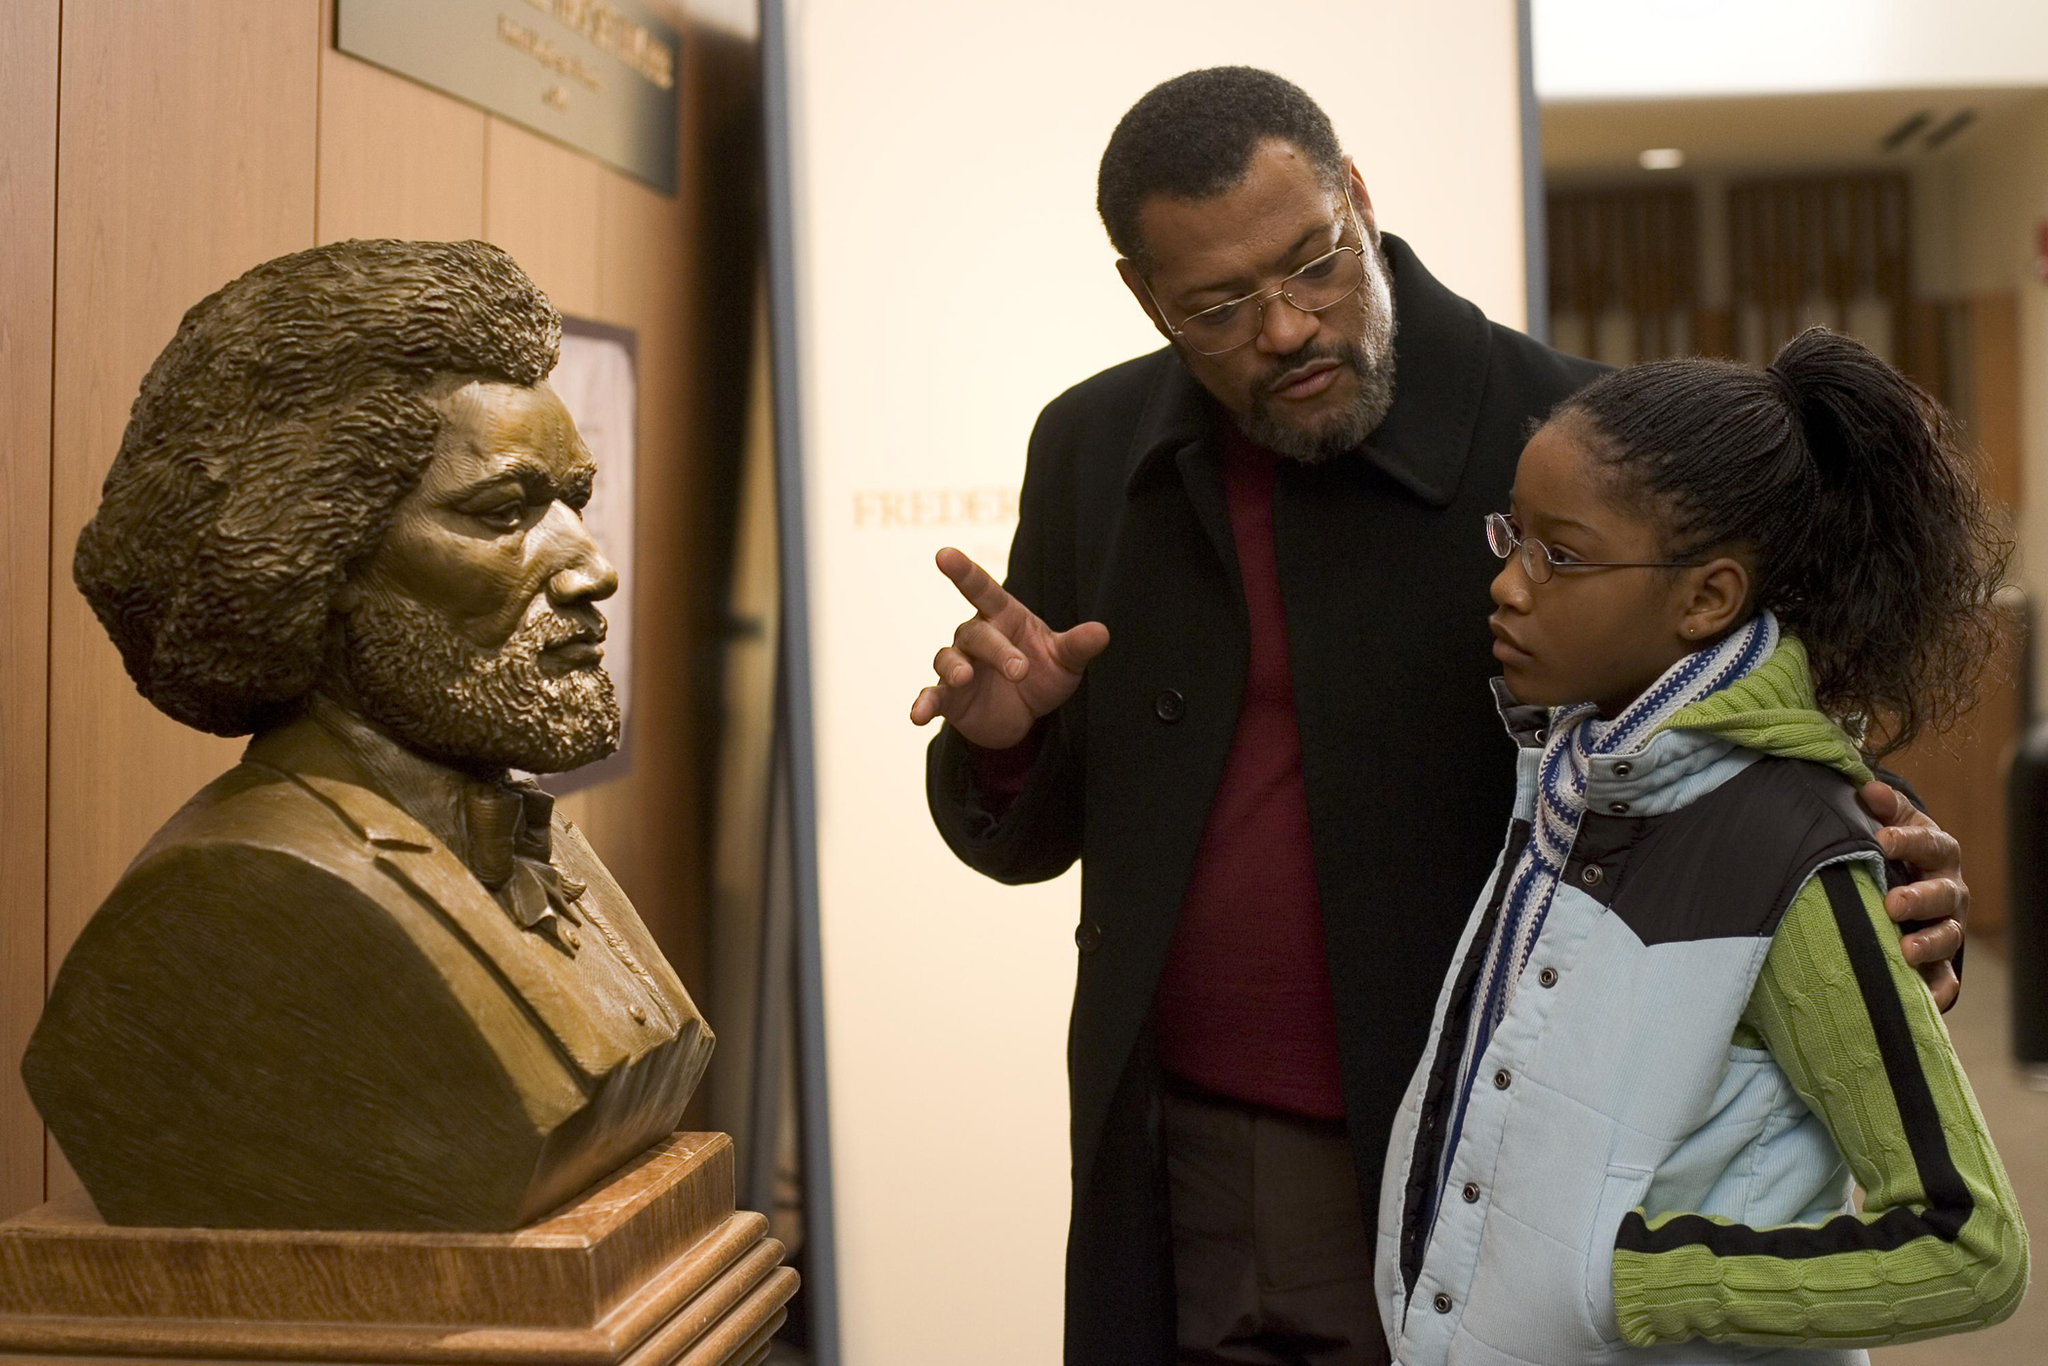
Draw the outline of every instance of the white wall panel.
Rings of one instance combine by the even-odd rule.
[[[1155,82],[1196,66],[1243,62],[1279,70],[1320,99],[1363,169],[1383,227],[1406,237],[1438,276],[1501,320],[1521,325],[1524,294],[1515,0],[1315,0],[1267,11],[1209,0],[963,5],[954,0],[812,0],[790,8],[791,89],[826,1020],[844,1360],[852,1366],[1037,1365],[1058,1360],[1068,1176],[1063,1044],[1074,973],[1075,882],[1005,890],[958,865],[932,830],[921,793],[926,732],[910,727],[905,713],[963,607],[930,558],[953,543],[1001,571],[1028,434],[1039,408],[1066,387],[1157,342],[1121,285],[1093,207],[1096,164],[1116,119]]]

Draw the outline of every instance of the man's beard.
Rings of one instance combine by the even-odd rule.
[[[568,771],[603,758],[619,748],[621,720],[613,683],[600,665],[550,673],[541,666],[542,650],[591,633],[594,608],[581,619],[559,614],[544,593],[537,594],[517,629],[499,650],[483,650],[456,636],[442,619],[410,599],[391,594],[370,595],[345,619],[344,675],[368,716],[409,747],[444,762],[467,767],[514,768],[537,773]]]
[[[1387,416],[1395,398],[1395,315],[1390,273],[1379,250],[1376,232],[1362,258],[1365,274],[1356,297],[1362,302],[1366,318],[1360,339],[1311,344],[1290,355],[1276,359],[1269,375],[1254,387],[1247,413],[1240,420],[1244,435],[1259,446],[1305,464],[1318,464],[1359,447]],[[1286,419],[1276,411],[1279,403],[1270,389],[1271,381],[1310,362],[1334,358],[1357,378],[1357,390],[1348,405],[1312,428]]]

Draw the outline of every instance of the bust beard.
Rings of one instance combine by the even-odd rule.
[[[480,649],[449,630],[444,619],[409,599],[385,593],[366,598],[345,616],[342,674],[367,716],[404,744],[425,755],[456,766],[547,773],[575,769],[608,756],[619,748],[621,720],[614,685],[602,667],[594,665],[550,673],[541,663],[541,651],[586,631],[587,625],[556,613],[544,592],[536,596],[517,629],[499,650]]]

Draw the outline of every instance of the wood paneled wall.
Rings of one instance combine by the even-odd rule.
[[[191,303],[261,260],[342,237],[488,238],[508,248],[562,310],[635,329],[640,370],[633,763],[624,777],[566,799],[691,987],[704,981],[710,687],[723,581],[718,491],[728,486],[746,414],[746,387],[721,384],[727,352],[748,353],[749,312],[725,306],[734,287],[751,299],[756,175],[730,131],[752,123],[752,45],[684,22],[679,194],[671,197],[495,117],[332,50],[330,0],[15,0],[0,40],[0,482],[6,624],[0,638],[0,1148],[0,1218],[74,1183],[22,1091],[17,1067],[52,972],[131,857],[178,805],[238,757],[239,743],[202,736],[163,717],[140,699],[70,577],[72,544],[93,509],[142,375]]]
[[[1546,243],[1552,316],[1568,315],[1583,320],[1591,343],[1584,353],[1604,361],[1615,358],[1599,354],[1600,323],[1615,309],[1626,315],[1632,336],[1629,357],[1646,359],[1681,353],[1695,348],[1688,325],[1699,307],[1699,238],[1695,196],[1690,186],[1603,188],[1553,191],[1548,198]]]
[[[2021,693],[2023,641],[2019,612],[2009,618],[2011,633],[1984,669],[1974,710],[1947,734],[1927,734],[1887,763],[1911,782],[1933,815],[1963,843],[1966,876],[1973,895],[1967,926],[1972,939],[2002,939],[2011,903],[2006,773],[2010,756],[2026,725],[2027,700]],[[1926,358],[1925,369],[1940,361],[1938,396],[1963,417],[1963,435],[1981,457],[1981,476],[1994,503],[2016,528],[2024,491],[2019,300],[2011,291],[1998,291],[1942,304],[1964,335],[1956,355],[1923,342],[1906,350]],[[1922,372],[1914,377],[1933,384]]]
[[[0,1213],[10,1213],[43,1198],[43,1132],[27,1100],[16,1066],[43,999],[47,930],[47,739],[49,634],[52,333],[57,176],[58,0],[24,0],[0,26],[0,226],[0,542],[0,773]]]

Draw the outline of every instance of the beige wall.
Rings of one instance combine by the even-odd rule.
[[[261,260],[338,238],[373,235],[492,239],[514,253],[562,310],[636,329],[640,372],[635,739],[630,774],[567,800],[689,983],[702,981],[707,745],[697,664],[713,638],[716,574],[709,497],[745,419],[743,397],[729,381],[735,352],[743,387],[752,292],[751,233],[729,223],[751,224],[750,178],[720,159],[752,113],[752,41],[693,29],[684,37],[681,191],[672,198],[499,119],[330,50],[325,0],[16,0],[0,35],[0,454],[4,454],[6,636],[0,655],[0,1055],[0,1217],[33,1204],[72,1181],[21,1091],[17,1066],[52,970],[129,858],[184,798],[237,758],[238,743],[201,736],[162,717],[138,697],[70,577],[71,546],[94,504],[141,376],[191,303]]]
[[[1093,207],[1096,164],[1115,120],[1153,83],[1196,66],[1251,62],[1289,75],[1323,103],[1363,169],[1382,226],[1409,239],[1432,270],[1495,317],[1519,326],[1524,298],[1515,4],[1510,0],[1317,0],[1261,14],[1217,0],[1050,0],[1027,6],[964,5],[945,0],[791,5],[799,280],[826,1020],[844,1352],[851,1366],[957,1362],[965,1342],[981,1366],[1058,1360],[1068,1175],[1063,1041],[1074,976],[1075,883],[1006,890],[964,869],[934,834],[921,796],[924,742],[905,712],[963,609],[930,560],[948,542],[1001,566],[1028,434],[1040,406],[1093,371],[1159,345],[1120,283]]]

